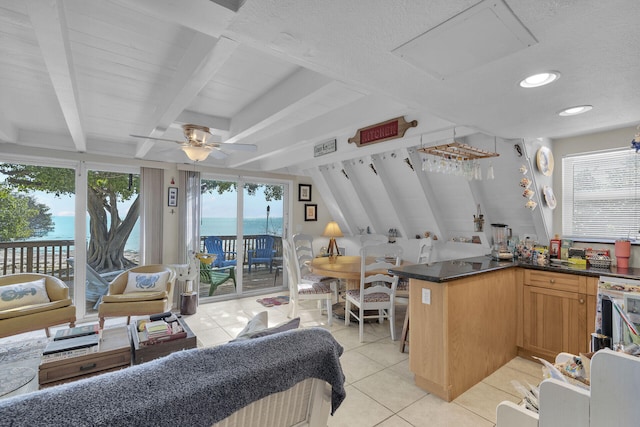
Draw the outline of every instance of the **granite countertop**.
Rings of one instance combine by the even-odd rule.
[[[411,278],[433,282],[446,282],[484,273],[512,267],[519,267],[561,273],[575,274],[595,277],[606,276],[633,279],[640,279],[640,268],[619,269],[615,267],[607,269],[588,267],[579,267],[553,263],[544,266],[522,261],[496,261],[490,255],[473,257],[454,260],[437,262],[429,264],[416,264],[390,269],[389,272],[405,278]]]

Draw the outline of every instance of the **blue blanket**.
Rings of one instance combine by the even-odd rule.
[[[343,349],[328,331],[318,328],[294,330],[256,339],[236,342],[212,348],[186,350],[137,366],[7,399],[0,401],[0,426],[171,426],[181,425],[196,426],[208,426],[223,419],[245,406],[270,394],[286,390],[306,378],[320,378],[332,386],[332,415],[345,398],[344,378],[339,359]]]

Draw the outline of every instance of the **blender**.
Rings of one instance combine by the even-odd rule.
[[[491,255],[494,259],[499,260],[513,259],[513,254],[510,250],[508,246],[509,232],[508,225],[504,224],[491,224],[493,236],[492,248]]]

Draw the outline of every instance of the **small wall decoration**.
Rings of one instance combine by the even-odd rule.
[[[303,184],[299,184],[298,199],[298,201],[311,201],[312,197],[311,196],[312,187],[311,185]]]
[[[317,221],[317,204],[305,204],[305,211],[304,220],[307,221]]]
[[[402,138],[409,127],[416,127],[418,124],[417,119],[407,123],[403,116],[393,119],[363,128],[359,129],[354,137],[348,139],[348,143],[355,143],[359,147],[398,138]]]
[[[336,138],[331,140],[323,143],[317,144],[314,147],[314,157],[317,157],[331,153],[336,151],[337,147],[337,142]]]
[[[538,169],[543,175],[547,176],[551,176],[553,172],[554,164],[554,160],[553,155],[550,149],[546,147],[541,147],[537,152],[536,160]]]
[[[168,192],[168,206],[171,207],[177,207],[178,203],[178,188],[176,187],[169,187]]]

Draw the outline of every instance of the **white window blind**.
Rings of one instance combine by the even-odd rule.
[[[563,181],[563,212],[562,217],[563,235],[578,238],[608,239],[629,238],[633,240],[640,238],[640,155],[629,149],[617,150],[568,156],[562,159]]]

